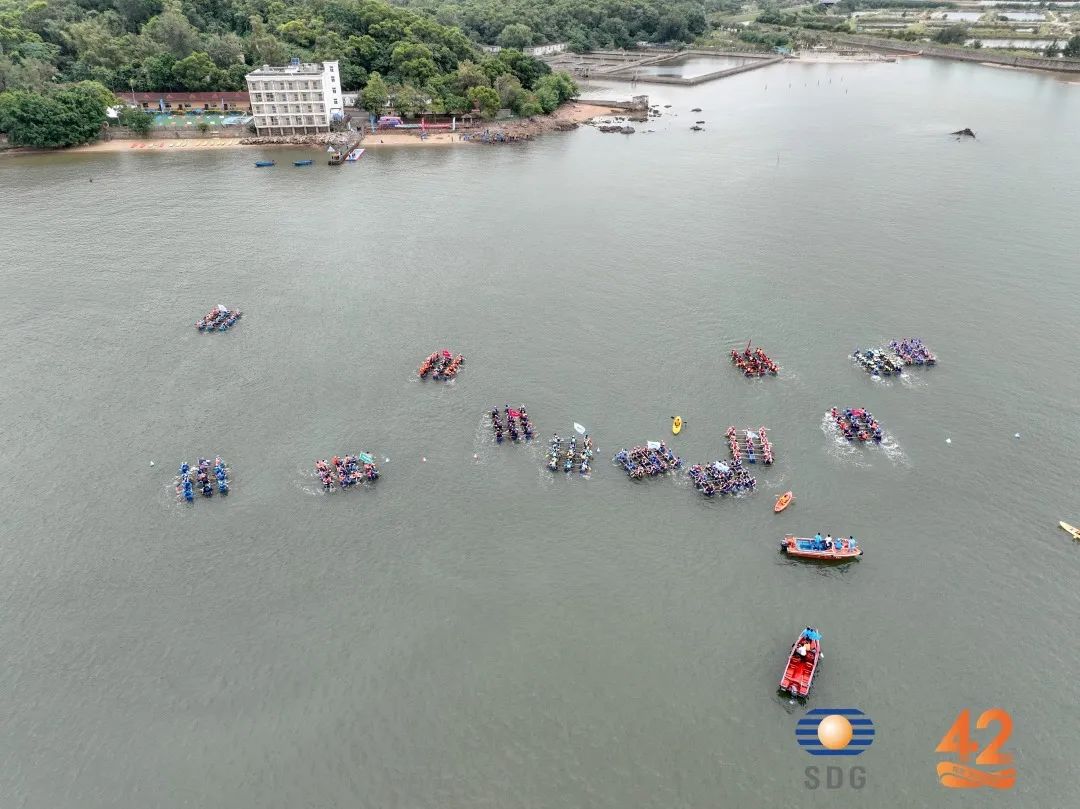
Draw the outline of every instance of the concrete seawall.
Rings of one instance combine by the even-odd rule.
[[[768,66],[784,60],[784,56],[737,52],[700,50],[687,50],[676,53],[670,53],[643,60],[633,65],[605,72],[602,77],[630,79],[638,82],[687,86],[691,86]],[[692,77],[642,75],[637,72],[639,68],[663,64],[687,56],[722,57],[746,59],[748,63]]]
[[[926,43],[911,43],[898,40],[850,35],[835,36],[837,42],[852,44],[884,51],[936,57],[987,64],[992,64],[1048,71],[1076,73],[1080,72],[1080,60],[1070,59],[1057,59],[1017,56],[978,49],[966,49],[952,48]]]

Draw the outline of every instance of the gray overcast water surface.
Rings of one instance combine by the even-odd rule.
[[[796,803],[836,807],[1020,806],[1047,809],[1074,804],[1080,756],[1076,578],[1080,549],[1056,524],[1078,522],[1080,256],[1080,86],[1049,76],[934,60],[870,65],[780,65],[692,88],[637,85],[670,110],[629,138],[584,129],[512,147],[371,149],[358,164],[330,169],[323,154],[251,149],[0,157],[0,473],[5,482],[0,533],[0,803],[7,809],[366,807],[377,809],[772,807]],[[633,484],[609,459],[619,448],[666,436],[688,464],[724,458],[727,425],[769,427],[777,458],[752,497],[705,500],[681,474]],[[877,740],[860,759],[813,759],[794,740],[802,708],[775,692],[790,642],[808,622],[822,630],[826,660],[808,707],[858,707],[874,719]],[[1011,712],[1018,783],[1011,794],[969,793],[937,785],[935,748],[959,710]],[[852,348],[920,335],[941,357],[938,367],[876,382],[849,360]],[[820,530],[857,535],[867,552],[859,563],[829,570],[780,558],[779,537]],[[363,449],[389,459],[375,487],[324,496],[313,479],[313,460]],[[218,453],[232,466],[233,494],[178,505],[171,484],[179,462]],[[547,436],[586,424],[600,448],[591,479],[548,473],[542,463]],[[848,447],[824,425],[830,406],[868,406],[888,432],[886,447]],[[541,438],[530,446],[494,445],[485,412],[504,403],[526,403]],[[803,768],[840,762],[867,768],[864,789],[806,789]],[[747,381],[726,356],[751,338],[783,365],[779,378]],[[417,381],[415,367],[442,346],[468,357],[453,385]],[[191,323],[219,301],[246,312],[229,334],[199,335]],[[782,516],[772,514],[773,497],[792,488],[798,499]],[[947,132],[971,126],[979,139],[957,142]],[[687,422],[672,440],[670,415]]]

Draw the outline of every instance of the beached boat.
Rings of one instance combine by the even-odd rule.
[[[785,536],[781,542],[780,549],[789,557],[822,561],[843,561],[857,558],[862,555],[863,550],[853,538],[830,537],[822,538],[819,534],[812,538],[796,537],[792,535]]]
[[[791,648],[779,686],[780,690],[787,693],[794,698],[804,698],[808,696],[822,656],[820,641],[822,635],[813,627],[806,627]]]
[[[294,166],[299,167],[308,166],[312,165],[314,161],[311,158],[306,160],[302,160],[294,161]]]
[[[774,513],[780,513],[789,506],[793,499],[793,493],[789,491],[780,496],[777,500],[774,506]]]
[[[271,167],[276,165],[275,161],[271,160],[268,161],[264,160],[256,161],[255,164],[256,167]]]
[[[1080,529],[1077,528],[1063,521],[1059,522],[1060,527],[1070,533],[1074,539],[1080,540]]]

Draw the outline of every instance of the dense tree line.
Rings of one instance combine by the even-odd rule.
[[[100,129],[112,91],[193,91],[245,89],[245,74],[261,64],[284,64],[293,56],[305,61],[339,60],[343,90],[364,90],[364,98],[380,107],[389,100],[403,112],[463,112],[476,108],[489,115],[504,105],[525,116],[547,112],[577,92],[568,75],[552,75],[546,64],[511,48],[494,55],[483,54],[459,28],[443,25],[427,14],[388,4],[385,0],[0,0],[0,130],[18,145],[62,146],[87,141]],[[138,130],[149,127],[146,117],[125,113],[125,123]]]
[[[565,42],[574,50],[585,51],[597,48],[630,48],[637,42],[690,42],[708,30],[707,14],[717,10],[732,11],[740,8],[741,0],[392,0],[397,4],[423,11],[439,23],[458,27],[478,42],[517,49],[546,43]]]
[[[421,87],[456,70],[461,61],[483,62],[475,44],[459,29],[445,26],[426,14],[390,5],[384,0],[0,0],[0,89],[41,90],[55,82],[96,81],[115,90],[171,91],[244,90],[244,75],[259,64],[282,64],[295,55],[305,61],[340,59],[342,83],[346,90],[363,88],[370,73],[377,72],[394,82]],[[526,74],[547,72],[544,66],[501,63],[485,73],[515,73],[530,90],[532,82]]]

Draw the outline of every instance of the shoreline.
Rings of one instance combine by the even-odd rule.
[[[367,135],[359,144],[361,148],[476,146],[480,141],[461,139],[464,134],[477,134],[485,130],[502,131],[521,139],[525,139],[548,132],[568,131],[593,118],[620,112],[605,106],[571,101],[561,106],[551,114],[527,119],[512,119],[486,122],[486,125],[456,132],[434,131],[421,140],[418,131],[389,131]],[[17,147],[0,151],[0,156],[130,152],[135,153],[160,152],[177,150],[192,151],[243,148],[261,149],[326,150],[326,143],[246,143],[242,142],[258,136],[245,135],[234,137],[118,139],[97,141],[93,143],[60,149],[38,149]]]

